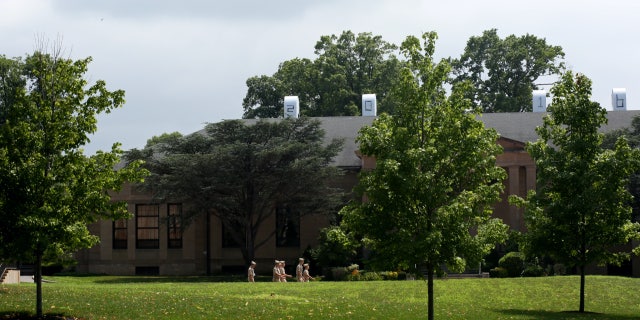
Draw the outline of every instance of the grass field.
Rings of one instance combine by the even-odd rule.
[[[43,284],[43,306],[46,314],[87,319],[415,319],[426,318],[426,281],[327,282],[321,281],[307,283],[235,282],[215,282],[219,278],[197,277],[115,277],[111,276],[79,277],[47,277],[54,282]],[[574,276],[557,277],[494,279],[459,279],[435,280],[435,305],[436,319],[640,319],[640,279],[603,276],[588,276],[586,287],[586,314],[572,312],[578,309],[579,278]],[[23,283],[19,285],[0,285],[0,319],[33,314],[35,307],[35,285]]]

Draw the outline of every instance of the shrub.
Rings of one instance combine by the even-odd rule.
[[[508,277],[508,272],[505,268],[499,267],[495,267],[497,268],[490,269],[489,273],[491,278],[504,278]]]
[[[566,269],[565,265],[560,263],[555,263],[553,267],[554,275],[565,275],[566,273]]]
[[[398,272],[390,271],[386,271],[388,272],[383,272],[380,274],[384,280],[398,280]]]
[[[382,276],[376,272],[374,272],[370,271],[372,272],[365,272],[361,274],[360,280],[365,281],[378,281],[383,280]]]
[[[351,261],[356,257],[356,251],[359,245],[358,242],[354,241],[351,237],[340,228],[336,226],[322,229],[319,238],[319,246],[310,250],[311,257],[317,261],[318,265],[324,268],[335,266],[345,265]]]
[[[538,265],[530,265],[525,268],[522,272],[522,276],[525,277],[539,277],[544,275],[544,268]]]
[[[516,277],[520,276],[524,268],[524,254],[520,252],[509,252],[499,260],[499,266],[506,269],[509,277]]]
[[[331,279],[329,280],[338,281],[344,281],[348,280],[347,277],[348,273],[347,268],[343,267],[335,267],[331,269]]]

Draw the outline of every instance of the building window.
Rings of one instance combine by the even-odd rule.
[[[238,230],[242,230],[240,223],[226,222],[222,222],[222,248],[238,248],[242,245],[234,239],[233,234],[238,232]]]
[[[168,248],[182,248],[182,204],[168,204],[168,219],[167,223],[168,227]]]
[[[298,211],[294,210],[288,206],[284,205],[282,206],[278,206],[276,210],[276,247],[300,247],[300,215]]]
[[[112,242],[113,240],[112,247],[114,249],[127,249],[128,234],[127,233],[127,219],[120,219],[113,222],[113,229]]]
[[[144,205],[136,205],[136,247],[140,249],[159,249],[159,205],[155,204],[146,204]]]

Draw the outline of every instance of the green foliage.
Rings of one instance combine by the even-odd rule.
[[[319,238],[319,245],[315,248],[311,250],[311,254],[314,260],[316,260],[319,266],[326,268],[334,266],[342,266],[352,262],[356,255],[356,250],[360,245],[340,228],[336,226],[331,227],[322,229]]]
[[[249,262],[254,259],[256,249],[273,239],[274,233],[268,233],[267,237],[258,238],[261,228],[266,220],[274,216],[276,207],[285,208],[301,214],[336,214],[338,206],[343,203],[341,190],[328,186],[329,180],[340,175],[339,169],[331,165],[332,160],[342,147],[342,141],[337,139],[325,143],[323,131],[318,120],[303,117],[296,119],[286,119],[274,121],[261,120],[253,122],[232,120],[207,125],[203,131],[187,136],[170,134],[155,138],[142,150],[132,150],[125,155],[129,161],[143,159],[151,173],[143,186],[153,193],[154,198],[166,201],[190,203],[188,211],[184,212],[185,226],[192,222],[193,218],[211,213],[221,219],[230,237],[238,244],[244,259]]]
[[[59,50],[51,54],[37,51],[23,60],[0,57],[0,217],[1,224],[0,231],[0,256],[7,259],[35,262],[35,279],[38,284],[36,313],[41,314],[40,268],[44,262],[42,257],[63,257],[79,249],[91,247],[100,241],[95,235],[90,234],[87,225],[102,219],[115,219],[129,216],[125,202],[112,202],[108,191],[118,191],[126,181],[141,181],[147,171],[139,169],[140,162],[133,162],[119,170],[114,169],[120,161],[121,150],[116,142],[110,152],[98,151],[95,155],[88,157],[83,154],[82,147],[89,142],[89,135],[96,131],[97,115],[109,112],[125,103],[123,90],[108,91],[105,82],[100,80],[90,85],[84,78],[90,58],[73,61],[61,57]]]
[[[556,275],[564,275],[567,273],[565,265],[560,263],[557,263],[553,265],[553,274]]]
[[[490,269],[489,273],[491,278],[505,278],[509,277],[509,274],[507,269],[502,267],[495,267],[497,268]]]
[[[402,281],[406,279],[406,273],[402,272],[392,271],[385,271],[380,273],[379,273],[383,280],[399,280],[400,278],[401,277],[403,277]],[[400,274],[404,274],[401,276],[400,275]]]
[[[640,116],[635,116],[632,120],[630,128],[623,128],[604,133],[602,146],[604,148],[614,150],[617,139],[623,137],[627,140],[631,148],[640,148]],[[631,203],[633,214],[632,221],[640,222],[640,172],[636,172],[631,175],[629,180],[628,189],[633,198]]]
[[[473,88],[467,96],[479,104],[484,112],[516,112],[531,111],[532,90],[537,89],[535,82],[541,76],[559,74],[564,68],[564,63],[559,61],[565,57],[561,47],[548,45],[545,39],[541,39],[529,34],[518,37],[511,35],[503,39],[499,38],[496,28],[482,32],[482,36],[475,36],[470,38],[461,57],[452,61],[455,76],[452,80],[454,87],[468,80],[473,84]]]
[[[590,264],[618,263],[629,258],[629,252],[620,252],[617,246],[627,244],[630,240],[640,238],[640,224],[631,221],[630,194],[626,188],[630,175],[640,169],[640,150],[630,148],[623,136],[617,140],[613,150],[604,150],[601,146],[603,136],[597,129],[607,122],[606,110],[597,103],[590,101],[591,91],[591,82],[586,76],[567,72],[552,90],[554,97],[542,127],[536,128],[540,138],[537,142],[528,144],[527,149],[536,162],[538,168],[537,181],[538,190],[530,192],[526,200],[513,197],[513,202],[525,206],[525,221],[528,229],[524,251],[531,256],[549,256],[555,261],[570,267],[577,267],[581,275],[580,312],[584,311],[584,267]]]
[[[387,98],[393,82],[397,77],[401,64],[393,54],[397,46],[384,42],[380,36],[375,36],[370,33],[361,33],[356,36],[350,31],[345,31],[340,35],[322,36],[315,46],[316,60],[297,58],[283,62],[272,76],[254,76],[247,80],[247,93],[243,101],[244,114],[242,118],[277,118],[283,116],[283,97],[289,95],[296,95],[300,97],[300,114],[312,117],[327,116],[347,116],[360,114],[361,95],[365,93],[377,93],[379,111],[393,110],[393,105]]]
[[[538,265],[528,265],[522,270],[521,275],[523,277],[538,277],[543,276],[545,275],[545,271],[543,267]]]
[[[489,204],[496,200],[502,188],[501,182],[505,175],[503,170],[495,166],[495,156],[501,152],[495,131],[484,128],[481,122],[476,120],[474,113],[467,112],[472,106],[457,92],[447,99],[442,86],[450,68],[445,61],[434,64],[432,58],[435,34],[425,34],[425,54],[420,53],[422,46],[417,38],[408,37],[402,48],[412,62],[404,72],[403,80],[393,93],[402,100],[398,114],[393,117],[383,114],[369,127],[362,128],[358,140],[362,154],[376,156],[377,169],[362,173],[357,191],[366,195],[369,201],[364,203],[353,202],[343,210],[345,226],[365,236],[377,256],[393,268],[399,265],[411,266],[431,261],[436,264],[443,262],[457,265],[456,259],[462,251],[467,255],[463,258],[478,258],[482,254],[470,253],[487,250],[484,240],[505,230],[503,226],[489,219]],[[484,237],[472,237],[469,232],[470,228],[486,224],[481,231]],[[423,248],[440,248],[440,250],[423,250]],[[492,232],[484,232],[485,228]]]
[[[496,156],[501,152],[495,130],[487,129],[476,118],[478,110],[464,96],[463,86],[459,86],[448,98],[444,86],[450,70],[449,64],[444,60],[438,63],[433,62],[436,33],[424,33],[421,40],[415,37],[407,37],[400,48],[408,61],[392,94],[397,104],[395,116],[382,114],[370,126],[361,128],[357,139],[362,154],[376,158],[376,169],[361,172],[357,192],[369,200],[363,203],[354,201],[341,211],[343,227],[364,239],[366,244],[372,251],[370,263],[378,269],[413,268],[417,266],[426,268],[431,287],[436,267],[445,263],[450,271],[461,271],[468,263],[477,264],[496,242],[500,242],[506,237],[507,227],[499,221],[490,219],[491,205],[498,199],[503,187],[504,170],[495,165]],[[433,296],[430,291],[429,304],[432,308]],[[469,230],[478,230],[476,235]]]
[[[519,252],[509,252],[501,258],[500,258],[499,262],[499,266],[507,271],[507,275],[510,277],[517,277],[521,276],[521,274],[524,268],[525,257],[523,253]]]

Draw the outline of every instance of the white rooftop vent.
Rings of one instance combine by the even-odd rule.
[[[363,94],[362,97],[362,116],[377,116],[377,108],[376,95],[374,94]]]
[[[546,91],[544,90],[533,90],[532,97],[532,102],[533,112],[546,112]]]
[[[613,88],[611,97],[612,101],[612,109],[615,111],[626,111],[627,109],[626,89],[624,88]]]
[[[299,100],[298,96],[285,96],[284,99],[284,117],[287,118],[299,118],[300,108]]]

